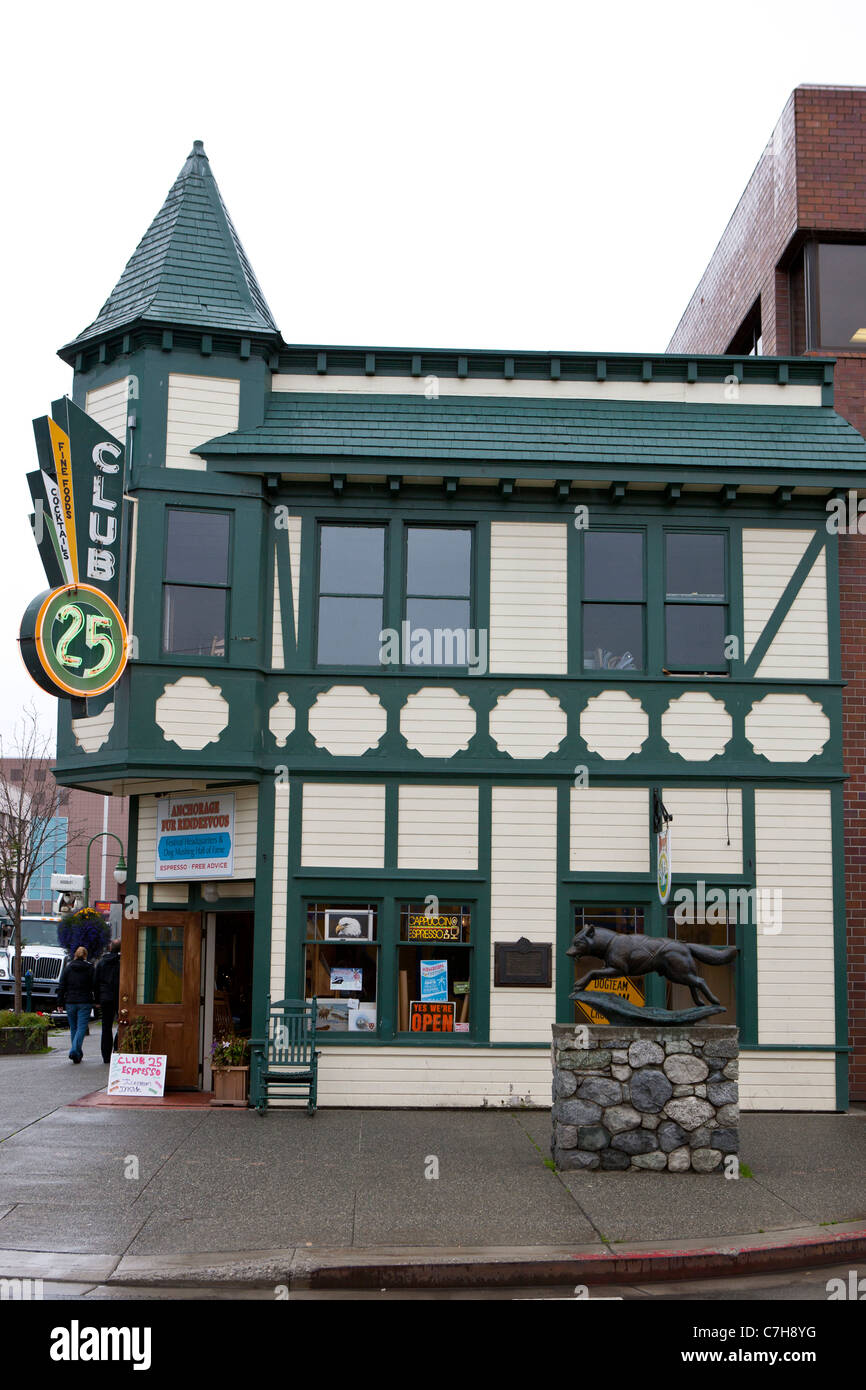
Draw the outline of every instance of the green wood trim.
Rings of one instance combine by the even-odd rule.
[[[294,597],[291,576],[291,555],[288,528],[274,529],[275,545],[268,546],[272,562],[276,564],[281,620],[284,661],[284,670],[289,671],[296,667],[298,656],[298,643],[295,636],[295,626]],[[272,613],[273,595],[273,579],[271,578],[268,601],[265,611]]]
[[[842,679],[841,660],[841,621],[840,598],[839,555],[838,534],[828,534],[826,545],[826,569],[828,632],[828,677],[836,683]]]
[[[274,842],[276,789],[274,779],[270,778],[260,782],[258,791],[256,857],[256,874],[254,896],[252,1004],[251,1009],[252,1036],[266,1036],[268,1001],[270,985],[272,921],[273,860],[277,847]]]
[[[754,676],[771,645],[821,550],[825,547],[827,539],[827,530],[817,530],[803,554],[745,664],[746,674]]]

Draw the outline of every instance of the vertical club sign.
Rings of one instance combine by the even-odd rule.
[[[124,449],[119,442],[68,398],[52,403],[52,415],[33,421],[39,467],[27,475],[35,510],[34,529],[49,588],[31,601],[23,617],[19,639],[21,654],[30,675],[41,688],[60,698],[86,698],[104,693],[118,681],[127,663],[129,641],[126,626],[118,605],[124,482]]]
[[[660,902],[665,905],[670,897],[672,876],[672,857],[670,824],[673,816],[666,810],[658,789],[653,789],[653,830],[656,840],[657,887]]]

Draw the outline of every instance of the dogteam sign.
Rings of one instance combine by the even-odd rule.
[[[56,696],[84,698],[104,693],[116,683],[126,666],[129,642],[126,626],[118,605],[124,482],[124,448],[119,442],[68,398],[52,403],[52,416],[33,421],[39,467],[27,475],[34,506],[33,526],[49,589],[32,600],[24,614],[19,639],[21,654],[30,675],[41,688]]]

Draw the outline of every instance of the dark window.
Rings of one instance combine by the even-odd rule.
[[[736,933],[734,923],[728,921],[726,908],[712,905],[704,913],[694,909],[683,913],[681,908],[667,908],[667,935],[678,940],[718,948],[736,945]],[[703,962],[698,963],[697,971],[709,989],[727,1009],[727,1017],[719,1016],[726,1023],[736,1021],[737,1012],[736,991],[736,961],[720,965]],[[666,985],[666,1009],[686,1009],[693,1006],[694,1002],[687,985],[678,985],[668,981]],[[724,920],[709,922],[704,919],[708,916]],[[685,916],[686,920],[678,921],[679,916]],[[708,1002],[701,996],[701,1004]]]
[[[817,286],[819,347],[866,351],[866,245],[854,245],[823,243],[818,246],[818,281]]]
[[[226,657],[230,532],[230,518],[227,513],[168,508],[163,605],[163,652],[191,656]]]
[[[726,671],[725,639],[727,627],[726,550],[725,536],[717,533],[668,532],[666,536],[666,592],[665,615],[666,639],[666,669],[673,671]]]
[[[750,355],[759,356],[763,353],[760,297],[753,306],[726,349],[727,354],[741,356]]]
[[[573,931],[576,935],[589,926],[626,934],[645,933],[644,907],[639,905],[626,905],[598,904],[574,907]],[[617,994],[640,1006],[645,996],[644,978],[614,977],[591,982],[588,988]],[[599,957],[587,955],[574,958],[572,987],[580,979],[594,970],[604,968],[604,961]],[[574,1001],[575,1022],[604,1024],[608,1021],[603,1015]]]
[[[583,665],[586,670],[611,669],[638,671],[644,669],[644,540],[641,532],[588,531],[584,536],[583,589],[582,619],[583,623]]]
[[[471,529],[411,526],[407,531],[406,619],[409,624],[409,645],[404,659],[413,665],[469,665],[469,630],[471,622]]]
[[[379,664],[382,628],[385,563],[385,528],[342,525],[322,525],[320,533],[319,589],[317,659],[322,664],[374,666]]]

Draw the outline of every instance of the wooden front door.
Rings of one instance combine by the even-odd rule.
[[[152,1053],[167,1055],[166,1089],[196,1089],[199,1084],[201,913],[145,911],[135,920],[124,920],[122,928],[119,1016],[120,1024],[141,1016],[153,1023]]]

